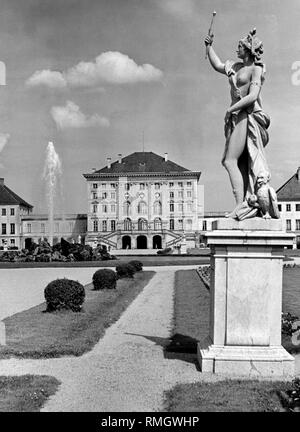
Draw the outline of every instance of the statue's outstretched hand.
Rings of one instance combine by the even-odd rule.
[[[213,34],[211,35],[207,35],[204,41],[205,45],[208,46],[212,45],[214,36]]]

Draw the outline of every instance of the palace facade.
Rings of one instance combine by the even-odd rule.
[[[191,171],[169,160],[166,152],[163,157],[151,152],[136,152],[126,156],[118,155],[118,160],[112,163],[109,157],[106,166],[91,173],[83,174],[87,181],[88,206],[86,243],[92,245],[99,243],[105,244],[111,249],[159,249],[178,245],[183,242],[188,246],[195,246],[199,223],[199,218],[203,218],[204,210],[204,195],[203,186],[199,184],[200,172]]]
[[[287,232],[293,232],[295,235],[295,242],[294,247],[300,248],[300,166],[292,177],[285,182],[276,192],[277,193],[278,205],[280,213],[281,218],[283,222],[283,228],[285,228]]]
[[[84,243],[87,229],[87,214],[67,214],[63,216],[54,215],[53,225],[50,229],[49,219],[47,214],[35,214],[33,215],[24,215],[21,219],[21,228],[20,232],[21,236],[20,243],[22,248],[27,248],[32,242],[39,243],[43,238],[55,244],[60,242],[62,238],[72,243]]]
[[[124,157],[119,155],[118,160],[112,163],[110,158],[107,159],[107,165],[101,169],[83,175],[87,181],[88,209],[87,214],[67,214],[63,217],[56,215],[53,222],[53,243],[60,241],[61,237],[71,242],[80,242],[94,246],[100,243],[107,246],[110,250],[131,249],[158,249],[177,246],[184,244],[188,247],[194,247],[205,242],[204,234],[212,229],[212,221],[225,216],[224,212],[204,212],[204,186],[199,184],[201,172],[191,171],[169,160],[167,153],[163,157],[151,152],[136,152]],[[33,206],[20,197],[4,183],[4,179],[0,177],[0,250],[15,248],[20,249],[26,247],[32,242],[38,243],[42,239],[49,239],[50,231],[48,216],[44,214],[33,214]],[[285,231],[295,233],[295,247],[300,247],[300,168],[277,190],[278,206]]]
[[[27,248],[32,242],[37,243],[43,239],[49,239],[50,233],[50,229],[48,215],[44,214],[33,214],[33,206],[29,204],[4,184],[4,178],[0,178],[0,250],[17,249]],[[71,242],[80,242],[84,243],[87,229],[87,214],[68,214],[64,216],[55,216],[53,223],[53,244],[59,242],[62,237]]]
[[[0,224],[1,228],[0,237],[0,249],[13,248],[21,248],[22,244],[21,240],[22,234],[22,217],[28,216],[32,213],[33,207],[6,186],[4,182],[4,178],[0,178]]]
[[[106,245],[110,250],[151,249],[161,249],[167,247],[195,247],[201,243],[201,234],[210,229],[211,214],[204,214],[204,186],[199,184],[201,172],[189,170],[169,160],[166,152],[163,157],[151,152],[136,152],[124,157],[120,156],[114,163],[109,157],[105,167],[83,175],[87,181],[88,207],[88,214],[67,214],[62,217],[55,214],[51,230],[47,214],[33,214],[33,206],[21,198],[4,184],[4,179],[0,178],[0,249],[19,249],[28,247],[32,242],[38,243],[40,240],[53,238],[53,244],[59,242],[62,237],[71,242],[79,242],[95,246],[99,244]]]

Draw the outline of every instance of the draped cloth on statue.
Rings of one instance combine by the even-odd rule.
[[[264,148],[267,144],[269,140],[269,136],[267,130],[270,124],[270,117],[262,110],[261,100],[260,95],[256,102],[243,111],[247,113],[247,134],[246,141],[247,161],[243,162],[247,171],[247,178],[245,194],[245,204],[244,209],[248,208],[247,201],[248,197],[255,193],[255,185],[258,174],[263,171],[270,172],[267,162]],[[227,74],[231,88],[231,95],[233,103],[241,98],[240,90],[237,85],[236,80],[236,73],[240,64],[229,61],[225,62],[225,73]],[[241,111],[231,115],[224,128],[226,140],[224,153],[222,160],[225,159],[231,136],[233,132],[240,115]],[[260,86],[263,84],[265,72],[265,66],[261,63],[257,65],[262,66],[262,77],[261,82],[250,82],[249,90],[252,84]],[[250,208],[249,211],[254,210],[245,217],[252,217],[257,213],[257,209]],[[243,154],[241,158],[245,155]]]
[[[260,172],[265,171],[270,172],[267,162],[264,149],[268,142],[269,138],[267,130],[270,124],[269,116],[260,108],[259,110],[253,112],[248,108],[247,113],[248,120],[247,127],[247,133],[246,144],[248,156],[247,170],[248,172],[248,182],[246,195],[246,199],[252,194],[254,194],[254,189],[257,177]],[[231,135],[235,127],[236,122],[238,118],[238,114],[233,114],[225,126],[225,134],[226,140],[223,158],[224,159],[226,155]]]

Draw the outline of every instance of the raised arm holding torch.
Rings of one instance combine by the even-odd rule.
[[[208,35],[211,39],[212,41],[213,37],[213,33],[212,31],[214,18],[216,15],[216,11],[213,11],[211,22],[208,32]],[[209,44],[207,44],[206,47],[206,54],[205,58],[207,59],[209,47]]]

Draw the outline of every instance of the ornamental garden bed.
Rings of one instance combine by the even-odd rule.
[[[116,289],[94,291],[92,283],[85,287],[86,296],[81,312],[61,311],[45,313],[46,307],[45,303],[9,317],[4,320],[6,331],[6,346],[0,346],[0,359],[12,357],[27,358],[49,358],[65,356],[79,356],[92,349],[103,335],[106,328],[116,321],[147,284],[156,272],[150,271],[136,272],[133,279],[126,278],[118,280]]]

